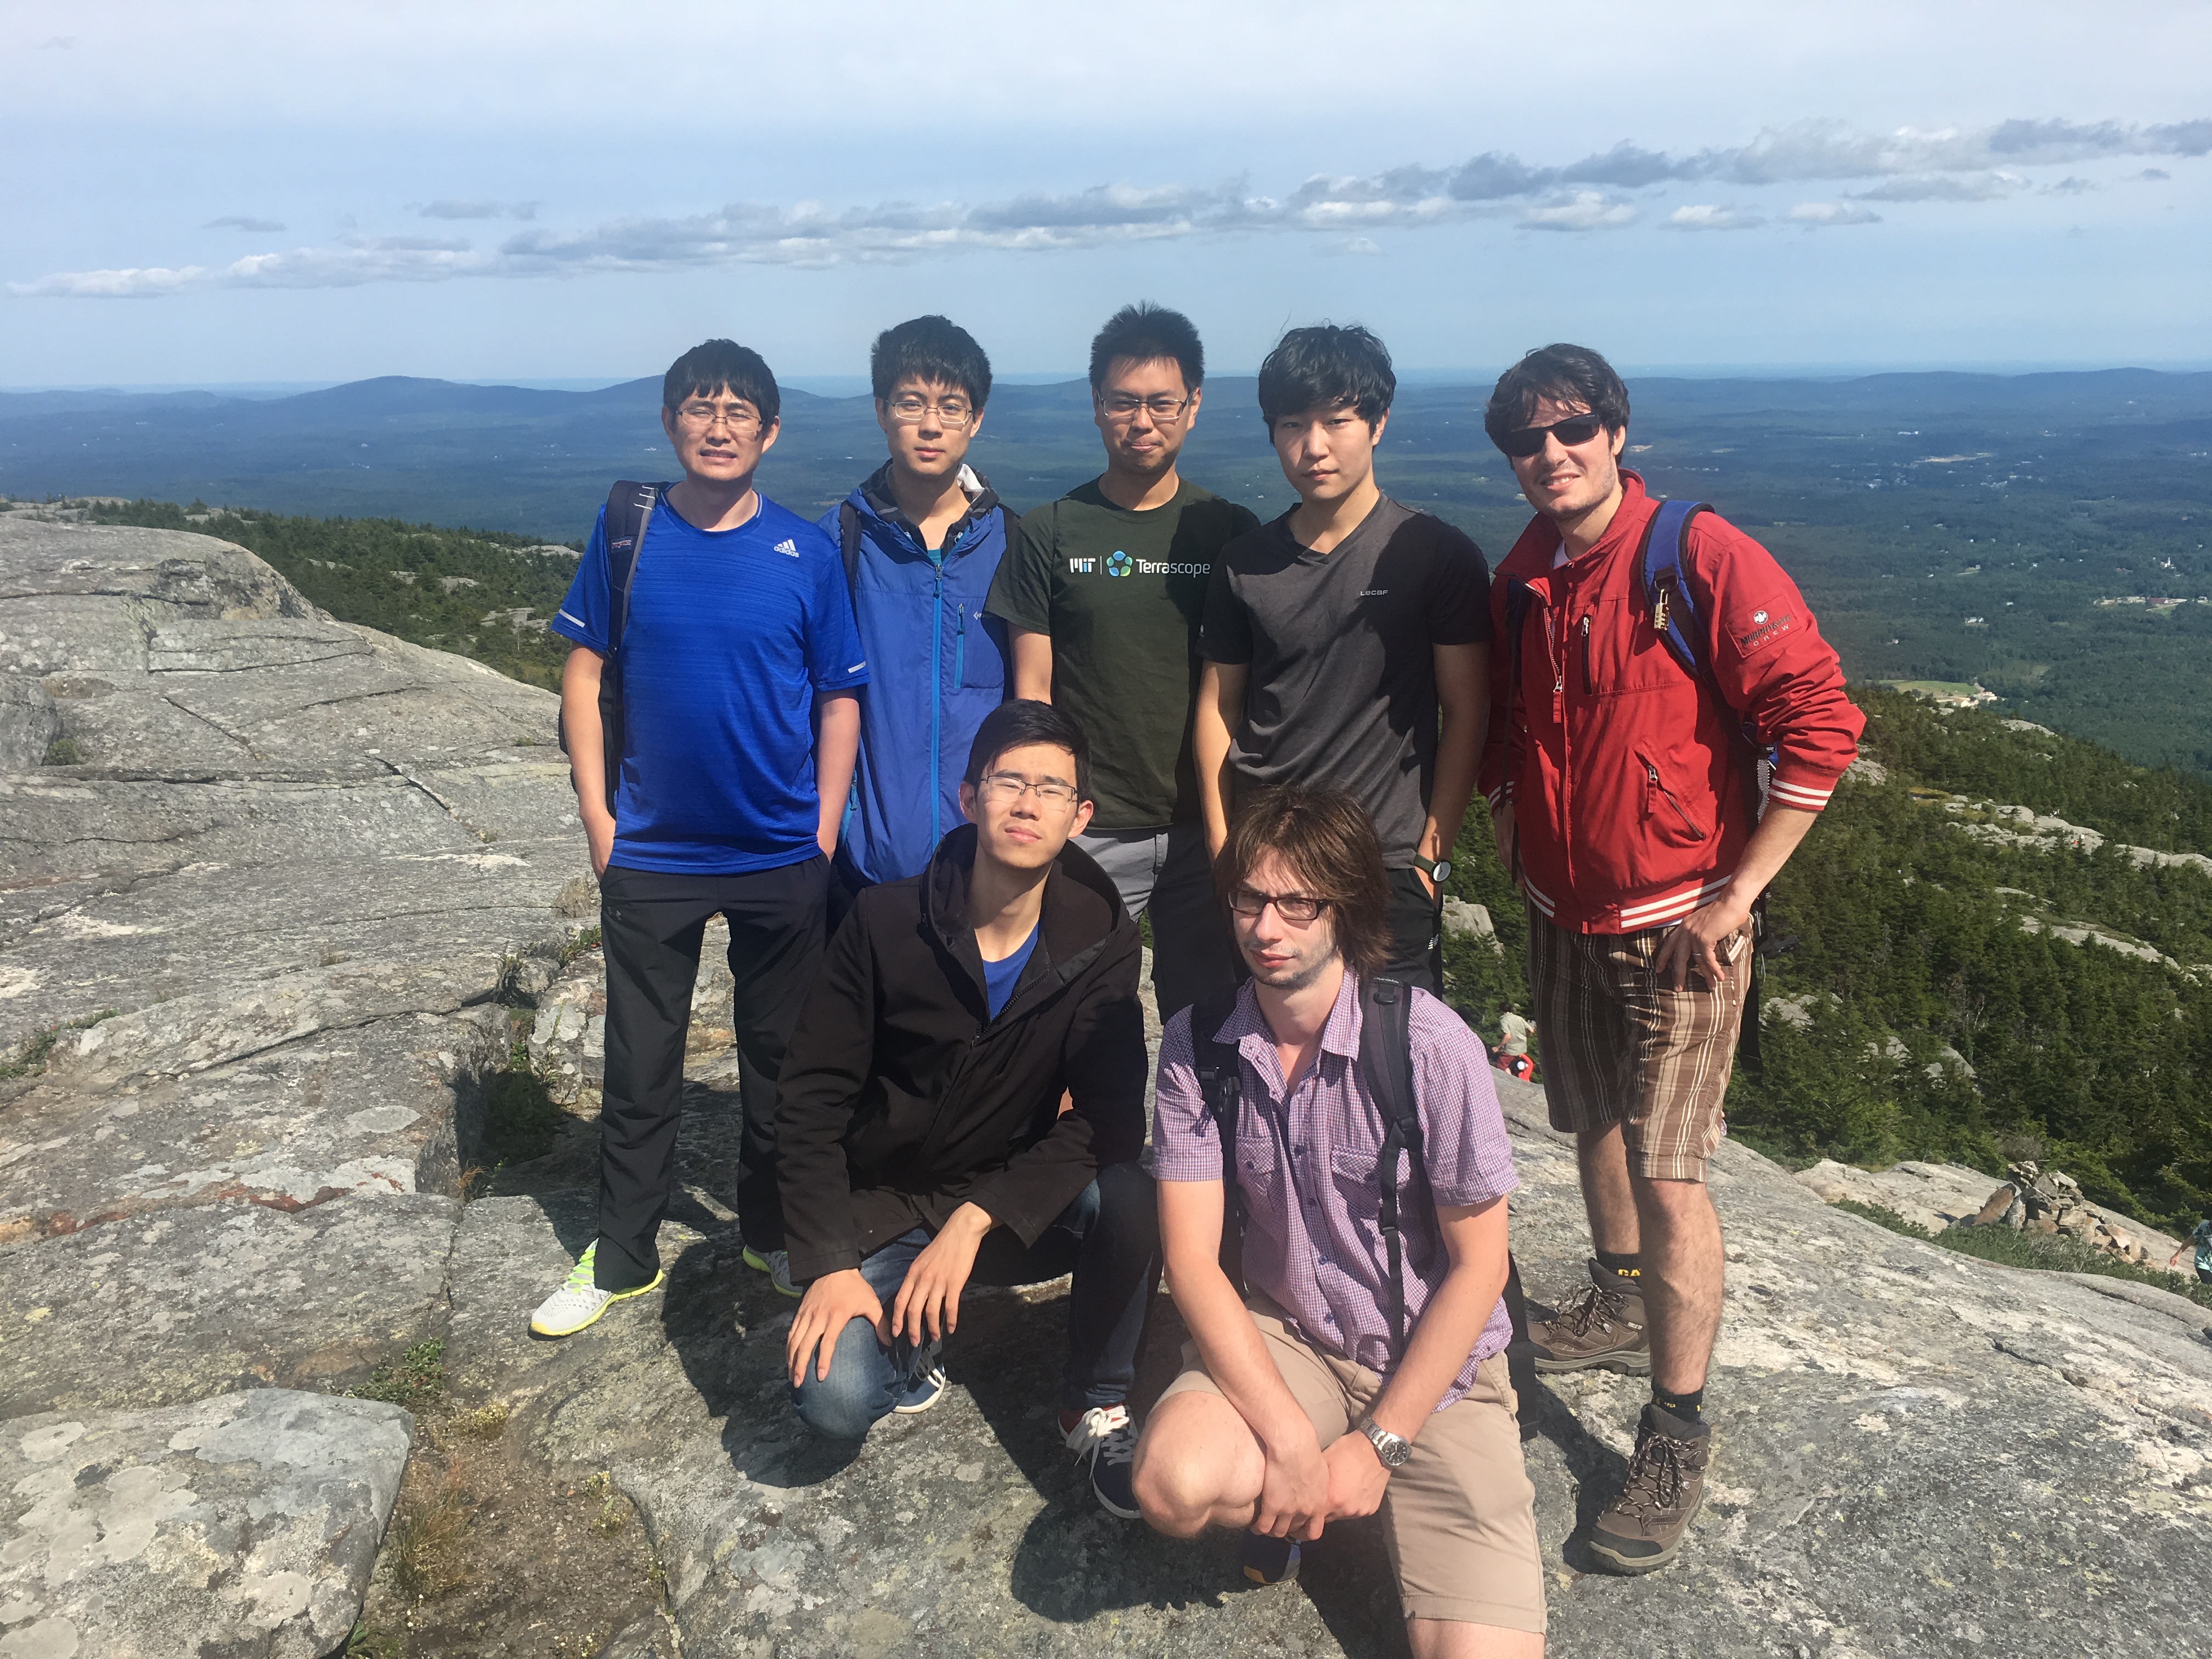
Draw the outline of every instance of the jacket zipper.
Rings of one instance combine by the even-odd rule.
[[[941,840],[944,830],[941,820],[942,621],[944,594],[944,554],[941,549],[927,553],[933,567],[933,628],[929,800],[933,838]]]
[[[1586,696],[1595,696],[1595,689],[1592,662],[1592,618],[1587,613],[1581,621],[1579,629],[1581,641],[1583,677]]]
[[[1643,763],[1650,788],[1666,799],[1673,808],[1686,830],[1695,840],[1701,841],[1706,839],[1706,832],[1694,822],[1673,792],[1664,784],[1658,769],[1647,758],[1640,755],[1637,757]]]

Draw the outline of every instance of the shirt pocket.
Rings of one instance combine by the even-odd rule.
[[[988,690],[1003,697],[1007,686],[1009,658],[1003,622],[985,615],[978,604],[963,603],[955,617],[954,684],[958,689]]]

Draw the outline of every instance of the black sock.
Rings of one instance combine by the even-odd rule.
[[[1614,1253],[1599,1249],[1595,1252],[1596,1260],[1601,1267],[1619,1276],[1629,1279],[1640,1278],[1640,1253]]]
[[[1692,1425],[1702,1425],[1702,1407],[1705,1392],[1704,1384],[1693,1390],[1674,1393],[1661,1389],[1654,1384],[1653,1402],[1675,1418]]]

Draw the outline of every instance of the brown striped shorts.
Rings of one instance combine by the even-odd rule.
[[[1629,1170],[1645,1178],[1703,1182],[1706,1163],[1725,1132],[1723,1103],[1741,1019],[1743,994],[1752,963],[1748,951],[1739,954],[1723,985],[1712,987],[1693,972],[1682,991],[1666,987],[1653,967],[1667,928],[1621,934],[1582,934],[1562,930],[1531,908],[1528,913],[1528,970],[1551,1126],[1580,1133],[1621,1124]]]

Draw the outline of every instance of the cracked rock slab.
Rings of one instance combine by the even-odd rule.
[[[442,1323],[447,1254],[461,1206],[448,1196],[409,1195],[341,1198],[294,1213],[240,1203],[175,1210],[28,1246],[9,1255],[0,1322],[0,1419],[45,1411],[85,1412],[153,1407],[256,1386],[335,1391],[362,1382],[377,1363],[434,1333]]]
[[[0,1428],[0,1651],[12,1659],[110,1659],[222,1655],[224,1659],[324,1659],[344,1644],[355,1622],[413,1438],[412,1417],[398,1407],[282,1390],[252,1390],[158,1411],[80,1416],[51,1413],[18,1419]]]

